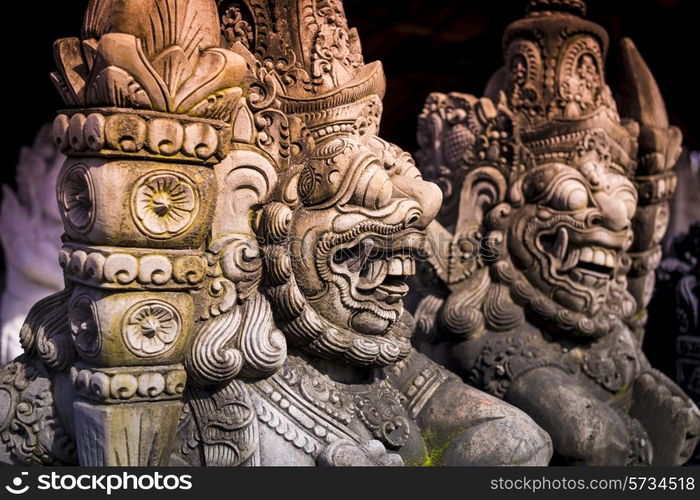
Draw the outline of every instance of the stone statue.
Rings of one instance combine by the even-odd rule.
[[[663,330],[669,333],[650,345],[662,353],[670,351],[675,362],[675,378],[679,386],[693,399],[696,404],[700,403],[700,220],[690,225],[687,233],[677,234],[671,241],[657,270],[657,281],[653,298],[649,305],[649,321],[647,331]],[[700,466],[700,445],[689,463]]]
[[[67,287],[33,306],[21,331],[24,354],[0,371],[0,461],[13,464],[156,465],[163,464],[236,465],[547,464],[551,456],[550,437],[523,412],[466,384],[410,347],[414,324],[402,304],[416,256],[424,244],[424,230],[439,211],[442,196],[436,185],[423,181],[409,154],[377,137],[385,82],[380,63],[364,64],[356,30],[349,29],[339,0],[129,0],[91,0],[86,13],[81,38],[61,39],[54,44],[58,69],[52,76],[68,107],[54,121],[55,140],[66,157],[56,188],[66,234],[60,256]]]
[[[505,65],[489,82],[484,99],[460,93],[430,95],[419,119],[417,163],[426,177],[440,184],[446,197],[437,221],[428,228],[430,245],[427,262],[421,269],[420,300],[416,300],[417,338],[423,349],[476,385],[524,410],[552,435],[556,464],[683,464],[700,436],[700,413],[692,402],[673,382],[650,366],[641,350],[641,334],[668,219],[668,200],[676,188],[673,167],[681,148],[680,130],[669,125],[664,104],[653,77],[630,39],[621,43],[627,79],[622,118],[603,75],[608,36],[600,26],[584,19],[586,5],[580,0],[530,0],[526,17],[509,25],[504,36]]]
[[[16,170],[17,190],[4,185],[0,215],[0,232],[6,272],[4,276],[2,294],[0,298],[0,367],[12,360],[22,352],[19,340],[19,333],[28,311],[35,302],[64,288],[63,277],[60,267],[56,265],[63,227],[54,194],[57,175],[65,158],[58,151],[53,141],[51,126],[46,124],[39,132],[32,147],[22,148]]]

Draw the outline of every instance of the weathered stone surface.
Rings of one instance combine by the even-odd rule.
[[[125,2],[93,0],[88,7],[82,37],[59,40],[55,47],[59,67],[53,78],[69,109],[60,113],[54,124],[55,141],[68,158],[58,181],[58,196],[66,234],[60,257],[67,289],[36,304],[23,327],[24,356],[1,373],[6,378],[30,365],[40,367],[34,386],[15,382],[0,432],[6,442],[16,440],[18,398],[36,400],[38,391],[52,396],[30,432],[48,445],[25,456],[12,446],[0,449],[0,462],[64,462],[91,465],[262,465],[547,464],[552,453],[549,436],[520,410],[468,386],[410,347],[414,324],[402,301],[428,226],[441,206],[440,188],[423,180],[410,155],[377,137],[385,82],[380,63],[364,64],[357,32],[347,26],[341,2],[282,1],[144,0]],[[52,449],[58,438],[77,445],[77,452],[65,457]]]
[[[668,123],[664,104],[652,75],[631,41],[622,43],[623,62],[628,80],[620,115],[603,73],[608,34],[599,26],[584,19],[585,4],[578,0],[555,2],[534,0],[528,3],[528,16],[509,25],[504,36],[505,66],[492,77],[483,99],[460,93],[430,95],[419,120],[419,167],[427,178],[440,184],[446,197],[437,221],[429,227],[430,255],[421,275],[422,298],[415,309],[423,349],[456,369],[465,379],[525,410],[552,435],[556,462],[578,464],[680,464],[686,461],[700,434],[700,411],[671,380],[651,368],[641,349],[641,335],[668,219],[668,203],[677,182],[672,169],[680,151],[681,133]]]

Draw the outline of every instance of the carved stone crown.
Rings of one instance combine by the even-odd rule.
[[[250,50],[274,81],[282,109],[286,114],[299,117],[314,138],[322,138],[338,133],[349,133],[365,124],[357,124],[358,116],[378,124],[382,100],[385,90],[385,79],[380,61],[364,64],[359,38],[355,29],[348,27],[342,4],[339,0],[316,0],[266,2],[258,0],[243,0],[237,1],[219,0],[219,7],[223,14],[224,35],[231,48],[240,43]]]
[[[173,0],[155,0],[147,2],[126,2],[114,0],[92,0],[84,18],[82,40],[74,37],[57,40],[54,49],[58,71],[52,74],[52,79],[67,105],[82,111],[65,111],[56,118],[54,132],[58,146],[71,156],[101,156],[142,157],[193,163],[214,163],[223,159],[230,137],[226,130],[235,106],[242,94],[240,83],[246,71],[245,61],[239,55],[219,47],[218,17],[214,3],[201,0],[181,2]]]
[[[585,137],[592,133],[604,136],[610,165],[629,176],[634,174],[638,129],[635,125],[626,126],[621,121],[611,92],[605,82],[604,62],[608,47],[608,35],[601,26],[582,18],[587,8],[582,0],[538,0],[529,3],[526,17],[514,22],[506,29],[503,40],[505,59],[505,67],[499,87],[507,92],[515,122],[520,126],[522,143],[534,154],[537,162],[570,160],[569,155]]]
[[[582,0],[530,0],[526,8],[527,15],[536,15],[544,12],[544,14],[559,11],[567,12],[581,16],[585,16],[587,8],[585,2]]]

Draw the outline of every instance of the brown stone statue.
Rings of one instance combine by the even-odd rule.
[[[447,363],[471,383],[523,409],[552,435],[556,464],[683,464],[700,436],[700,412],[674,383],[650,366],[640,348],[642,329],[668,218],[668,200],[676,188],[673,168],[681,146],[680,130],[669,125],[664,104],[653,77],[630,40],[623,40],[622,49],[627,79],[621,117],[604,78],[604,59],[609,38],[600,26],[584,19],[585,6],[581,0],[532,0],[525,18],[510,24],[504,36],[505,66],[490,80],[484,99],[458,93],[430,95],[419,121],[419,166],[426,177],[440,184],[446,197],[436,224],[431,225],[428,264],[422,270],[421,300],[417,307],[418,340],[433,357]]]
[[[0,371],[0,462],[19,464],[144,465],[169,464],[242,465],[547,464],[551,456],[550,437],[523,412],[466,384],[410,347],[414,323],[401,304],[428,226],[441,207],[440,189],[423,180],[410,155],[377,137],[385,82],[380,63],[363,63],[357,31],[348,28],[340,0],[91,0],[80,37],[57,40],[55,83],[67,104],[54,123],[55,140],[66,157],[56,188],[65,230],[60,258],[66,289],[35,304],[21,331],[24,354]]]

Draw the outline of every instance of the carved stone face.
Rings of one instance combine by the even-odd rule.
[[[522,197],[522,207],[515,210],[509,232],[509,249],[516,264],[532,284],[552,300],[573,311],[591,316],[597,314],[605,304],[622,266],[624,251],[628,249],[632,241],[631,221],[637,207],[637,191],[628,178],[608,167],[592,155],[585,156],[573,166],[562,163],[544,163],[526,173],[515,187],[515,196]]]
[[[362,142],[354,137],[340,136],[321,143],[309,156],[296,181],[300,205],[292,212],[288,235],[292,277],[305,302],[304,311],[284,331],[297,344],[314,344],[313,351],[331,358],[344,357],[354,362],[385,365],[407,354],[409,340],[398,325],[403,313],[403,298],[408,291],[407,278],[415,273],[415,258],[424,242],[423,231],[436,215],[442,199],[439,188],[433,184],[423,181],[410,155],[376,137]],[[290,309],[288,316],[295,316]]]

